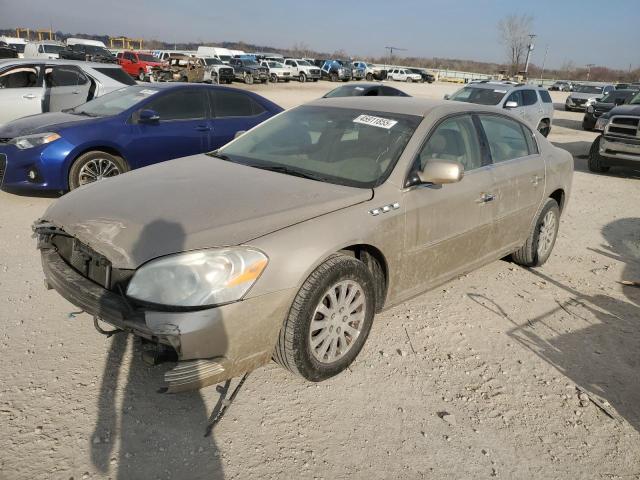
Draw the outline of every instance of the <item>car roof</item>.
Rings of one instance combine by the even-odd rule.
[[[35,58],[30,59],[0,59],[0,66],[4,66],[8,64],[16,65],[31,64],[37,63],[41,64],[44,63],[54,65],[72,65],[85,66],[93,68],[121,68],[121,66],[115,63],[109,63],[91,62],[76,60],[53,59]]]
[[[436,108],[442,111],[446,114],[451,113],[457,113],[477,111],[487,111],[487,107],[464,102],[454,102],[442,100],[420,99],[413,97],[375,96],[370,97],[365,96],[345,97],[323,98],[304,104],[308,106],[329,107],[334,107],[358,110],[365,110],[397,114],[403,114],[423,117],[427,115]]]

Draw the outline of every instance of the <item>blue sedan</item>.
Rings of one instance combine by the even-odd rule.
[[[151,164],[217,149],[232,140],[237,132],[247,130],[282,111],[281,107],[254,93],[221,86],[180,84],[153,84],[145,86],[131,86],[103,96],[65,112],[48,113],[26,117],[0,126],[0,187],[5,190],[67,191],[92,182]]]

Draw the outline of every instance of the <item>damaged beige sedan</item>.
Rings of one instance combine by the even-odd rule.
[[[217,383],[252,370],[273,360],[310,381],[320,381],[342,372],[362,350],[375,314],[487,263],[509,255],[520,265],[537,267],[549,259],[557,234],[561,213],[569,198],[573,168],[572,155],[554,146],[516,118],[490,107],[395,97],[326,98],[285,112],[240,136],[217,152],[168,161],[82,187],[57,200],[35,225],[47,285],[92,316],[100,332],[127,332],[142,338],[149,362],[174,361],[176,365],[164,375],[168,392],[178,392]]]

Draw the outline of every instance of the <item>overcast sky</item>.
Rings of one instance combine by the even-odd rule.
[[[540,66],[548,44],[547,67],[559,67],[569,59],[579,66],[589,63],[623,69],[640,67],[640,0],[526,0],[370,0],[366,1],[344,0],[244,0],[240,1],[168,0],[0,0],[0,28],[27,27],[60,30],[65,32],[137,37],[175,42],[195,42],[237,41],[286,48],[302,41],[314,50],[331,52],[342,49],[353,55],[383,55],[387,45],[408,48],[401,55],[456,58],[500,62],[505,60],[504,48],[498,42],[497,21],[509,13],[534,15],[533,33],[538,35],[532,61]]]

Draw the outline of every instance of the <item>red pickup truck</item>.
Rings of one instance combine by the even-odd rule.
[[[126,51],[117,53],[117,61],[127,73],[141,81],[148,77],[153,67],[161,66],[161,62],[150,53],[130,51]]]

